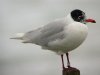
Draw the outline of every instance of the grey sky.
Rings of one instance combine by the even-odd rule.
[[[15,33],[22,32],[26,32],[34,29],[44,25],[54,20],[54,19],[61,18],[65,16],[72,10],[77,8],[82,10],[87,13],[86,14],[88,18],[92,18],[96,20],[98,22],[95,24],[87,24],[89,28],[89,34],[85,42],[78,48],[70,53],[71,62],[72,66],[79,68],[81,71],[81,75],[99,75],[100,73],[100,29],[100,16],[100,0],[0,0],[0,35],[1,33],[0,40],[0,75],[61,75],[61,61],[60,56],[56,55],[54,53],[47,50],[42,50],[40,47],[33,44],[24,44],[20,42],[22,41],[12,40],[8,38],[12,37]]]

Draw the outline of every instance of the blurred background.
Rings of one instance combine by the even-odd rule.
[[[59,56],[52,52],[47,50],[42,50],[41,47],[38,46],[33,44],[24,44],[17,40],[12,40],[8,38],[14,37],[12,36],[15,34],[21,32],[26,32],[35,29],[48,23],[58,18],[61,18],[67,16],[68,13],[72,10],[77,8],[82,10],[87,13],[86,14],[88,18],[91,18],[95,19],[97,23],[95,24],[87,24],[89,29],[89,34],[87,38],[83,44],[75,50],[71,52],[70,51],[70,56],[71,66],[78,68],[81,71],[81,75],[100,75],[100,24],[100,0],[0,0],[0,75],[62,75],[62,69],[61,60],[60,56]],[[66,62],[66,57],[65,60]]]

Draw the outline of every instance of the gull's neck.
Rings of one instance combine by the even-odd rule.
[[[68,24],[75,22],[71,17],[71,14],[68,14],[66,18],[65,16],[65,20],[67,21],[67,25]]]

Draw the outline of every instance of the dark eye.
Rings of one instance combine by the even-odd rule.
[[[84,16],[82,15],[77,18],[80,20],[84,19]]]

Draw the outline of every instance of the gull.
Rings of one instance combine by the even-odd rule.
[[[49,23],[48,24],[41,27],[25,33],[19,33],[16,35],[17,36],[10,39],[15,39],[24,40],[21,42],[26,43],[30,43],[35,44],[41,46],[42,50],[43,49],[49,50],[55,52],[60,55],[61,55],[62,63],[62,68],[65,69],[63,55],[66,54],[67,60],[67,67],[71,67],[70,65],[69,56],[68,52],[69,52],[75,49],[81,45],[86,38],[88,33],[88,28],[86,24],[89,23],[96,23],[96,21],[92,19],[88,18],[90,19],[87,19],[85,14],[82,10],[78,9],[75,9],[71,11],[66,17],[55,20]]]

